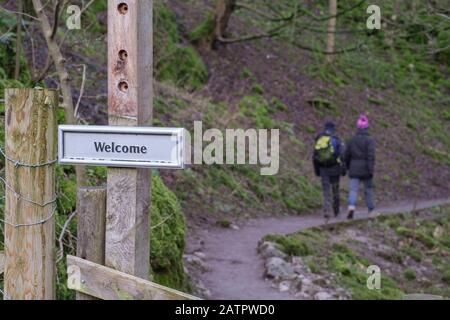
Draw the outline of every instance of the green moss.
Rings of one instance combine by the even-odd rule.
[[[152,201],[151,220],[152,228],[150,234],[151,242],[150,247],[152,275],[154,281],[162,285],[185,291],[190,291],[190,284],[184,272],[182,257],[185,245],[185,220],[176,197],[164,184],[158,174],[152,174]],[[58,184],[58,192],[60,195],[58,202],[58,213],[56,217],[58,224],[62,226],[67,218],[67,214],[71,212],[75,209],[76,201],[76,185],[73,171],[69,168],[63,169],[63,167],[57,166]],[[74,292],[67,289],[66,282],[67,277],[65,260],[63,259],[57,265],[59,280],[57,284],[57,295],[58,299],[74,299]],[[104,170],[94,170],[89,174],[94,179],[98,179],[104,175]],[[76,223],[74,220],[70,227],[70,232],[75,235],[76,233]]]
[[[366,269],[370,263],[367,260],[362,258],[344,245],[339,251],[332,254],[331,259],[329,259],[329,267],[340,275],[336,281],[350,291],[352,295],[352,299],[359,300],[399,299],[403,296],[403,292],[398,287],[396,283],[390,277],[382,276],[380,290],[371,290],[367,288],[367,276]]]
[[[156,72],[156,77],[161,81],[170,83],[178,87],[191,91],[201,88],[208,78],[208,72],[206,66],[197,52],[193,47],[181,45],[181,39],[175,15],[164,3],[158,3],[155,7],[155,50]]]
[[[331,114],[331,115],[335,116],[339,115],[339,111],[336,105],[330,101],[326,99],[320,98],[314,98],[316,99],[309,100],[308,103],[313,107],[317,114],[323,117],[323,116]]]
[[[167,50],[168,54],[166,58],[162,60],[158,63],[158,76],[159,80],[171,83],[178,87],[184,88],[189,91],[193,91],[201,88],[208,78],[208,73],[207,68],[194,48],[190,47],[184,47],[177,44],[168,46]]]
[[[450,112],[449,110],[445,110],[444,112],[443,110],[442,116],[445,121],[450,121]]]
[[[189,40],[194,43],[198,43],[198,42],[208,38],[212,35],[214,28],[214,19],[213,15],[209,14],[207,18],[192,30],[188,35]]]
[[[230,228],[231,226],[231,222],[228,220],[220,220],[216,222],[217,225],[222,228]]]
[[[289,175],[283,180],[283,184],[281,192],[283,201],[286,207],[297,212],[304,212],[311,208],[315,208],[320,205],[321,197],[320,188],[312,183],[307,177],[303,176]]]
[[[414,230],[412,230],[408,228],[401,226],[396,229],[396,233],[400,236],[406,237],[410,237],[414,235]]]
[[[263,86],[259,84],[255,84],[252,88],[252,93],[259,95],[260,95],[264,94],[264,90]]]
[[[243,80],[248,79],[252,79],[250,80],[256,81],[256,77],[248,68],[244,68],[240,76],[241,79]]]
[[[275,123],[271,116],[269,112],[270,106],[266,99],[261,95],[252,95],[250,96],[245,96],[240,103],[239,107],[243,115],[249,118],[254,124],[255,128],[259,128],[270,129],[274,127]]]
[[[442,281],[448,285],[450,285],[450,269],[449,269],[445,271],[442,277]]]
[[[407,268],[404,272],[404,276],[406,280],[411,281],[415,280],[417,276],[415,270],[411,269],[412,268]]]
[[[283,103],[284,102],[279,99],[275,97],[271,99],[271,103],[270,103],[273,109],[277,111],[288,111],[288,109],[289,109],[287,105]]]
[[[430,146],[423,146],[422,149],[425,155],[426,155],[445,165],[450,166],[450,153],[438,149]]]
[[[323,235],[316,230],[315,233],[301,232],[296,234],[284,236],[285,235],[267,235],[263,240],[274,242],[280,245],[281,250],[285,253],[291,256],[303,256],[301,257],[309,256],[315,253],[314,247],[316,243],[323,240]]]
[[[186,291],[190,288],[189,283],[184,272],[182,256],[185,248],[185,231],[186,233],[185,219],[176,196],[165,186],[158,174],[152,174],[152,195],[151,222],[152,228],[150,233],[151,237],[150,247],[151,258],[150,256],[153,280],[159,284]]]
[[[75,177],[75,173],[73,167],[63,166],[57,166],[56,169],[58,200],[57,204],[58,206],[57,211],[60,213],[69,213],[74,211],[76,206],[77,190],[77,186]]]
[[[408,246],[405,250],[404,248],[404,252],[408,255],[414,260],[417,262],[421,262],[422,260],[422,255],[421,251],[412,246]]]
[[[436,245],[436,241],[429,235],[422,231],[413,230],[405,227],[400,227],[396,229],[397,234],[404,237],[413,238],[419,241],[429,248],[432,248]]]

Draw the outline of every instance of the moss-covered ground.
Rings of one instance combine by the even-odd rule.
[[[278,235],[267,235],[264,240],[278,243],[282,251],[291,256],[300,256],[313,273],[329,276],[333,274],[332,280],[335,286],[347,289],[351,294],[353,299],[401,299],[407,294],[414,294],[419,293],[450,297],[450,226],[449,221],[450,207],[442,207],[414,213],[408,213],[392,216],[385,216],[365,221],[350,222],[339,225],[310,229],[286,236]],[[381,271],[381,290],[370,290],[367,286],[368,273],[367,268],[373,265],[379,266]]]

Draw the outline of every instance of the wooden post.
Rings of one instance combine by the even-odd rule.
[[[3,252],[0,252],[0,275],[2,275],[4,271],[5,257]]]
[[[109,121],[110,125],[123,125],[128,126],[149,125],[151,121],[153,101],[153,93],[152,82],[153,74],[152,57],[153,39],[152,14],[153,0],[108,0],[108,87]],[[149,275],[149,218],[150,196],[150,170],[139,169],[109,168],[107,186],[107,209],[105,259],[106,266],[146,279]]]
[[[335,42],[335,37],[337,18],[335,17],[337,14],[337,0],[329,0],[329,15],[333,17],[328,20],[327,45],[327,51],[326,62],[331,64],[334,60]]]
[[[19,300],[26,299],[54,299],[55,295],[54,285],[55,275],[54,247],[55,243],[55,226],[54,213],[56,209],[55,194],[55,162],[57,154],[57,119],[56,112],[58,105],[58,92],[44,89],[6,89],[5,141],[6,155],[6,171],[5,244],[5,253],[6,257],[4,283],[6,297]]]
[[[103,300],[199,300],[197,297],[166,287],[151,282],[92,262],[68,255],[67,257],[68,273],[68,288],[72,289]]]
[[[83,259],[91,261],[98,264],[104,264],[105,258],[105,232],[106,210],[106,188],[100,187],[83,187],[78,190],[77,201],[77,256]],[[76,298],[78,300],[95,300],[95,298],[77,291]]]

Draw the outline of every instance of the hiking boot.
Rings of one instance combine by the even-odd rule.
[[[349,209],[347,218],[348,220],[352,220],[354,217],[355,207],[353,206],[349,206]]]
[[[354,210],[349,210],[347,218],[349,220],[353,220],[354,218]]]
[[[329,224],[328,223],[330,219],[330,216],[327,214],[324,215],[325,223],[325,224]]]

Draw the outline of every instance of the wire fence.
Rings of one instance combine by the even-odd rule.
[[[57,193],[54,194],[51,199],[43,201],[42,202],[28,197],[22,194],[7,182],[5,178],[0,176],[0,181],[4,187],[4,195],[0,199],[4,202],[6,201],[8,191],[18,201],[22,201],[27,204],[41,208],[46,208],[52,205],[52,208],[48,216],[39,220],[27,223],[15,223],[6,219],[6,217],[0,218],[0,222],[17,229],[18,228],[30,227],[42,225],[51,220],[55,216],[57,209]],[[15,169],[18,170],[21,168],[28,168],[35,169],[57,164],[57,159],[41,163],[32,164],[19,161],[6,155],[4,148],[0,147],[0,155],[4,157],[6,161],[12,163]],[[10,300],[10,297],[5,292],[5,288],[0,288],[0,295],[3,296],[3,300]]]
[[[52,199],[42,202],[32,199],[23,195],[19,192],[6,181],[6,179],[0,176],[0,180],[3,184],[5,188],[5,194],[2,198],[4,201],[6,198],[6,192],[8,189],[17,200],[21,200],[31,205],[37,206],[41,208],[45,208],[51,205],[53,207],[50,214],[47,217],[34,222],[28,223],[16,223],[9,221],[5,219],[0,219],[0,221],[14,228],[28,227],[45,224],[48,221],[53,218],[56,212],[57,206],[57,197],[55,193],[52,198]],[[2,147],[0,147],[0,154],[8,161],[14,164],[14,168],[17,170],[21,168],[31,168],[35,169],[48,166],[53,165],[57,163],[57,159],[41,163],[31,164],[25,163],[7,156]]]

